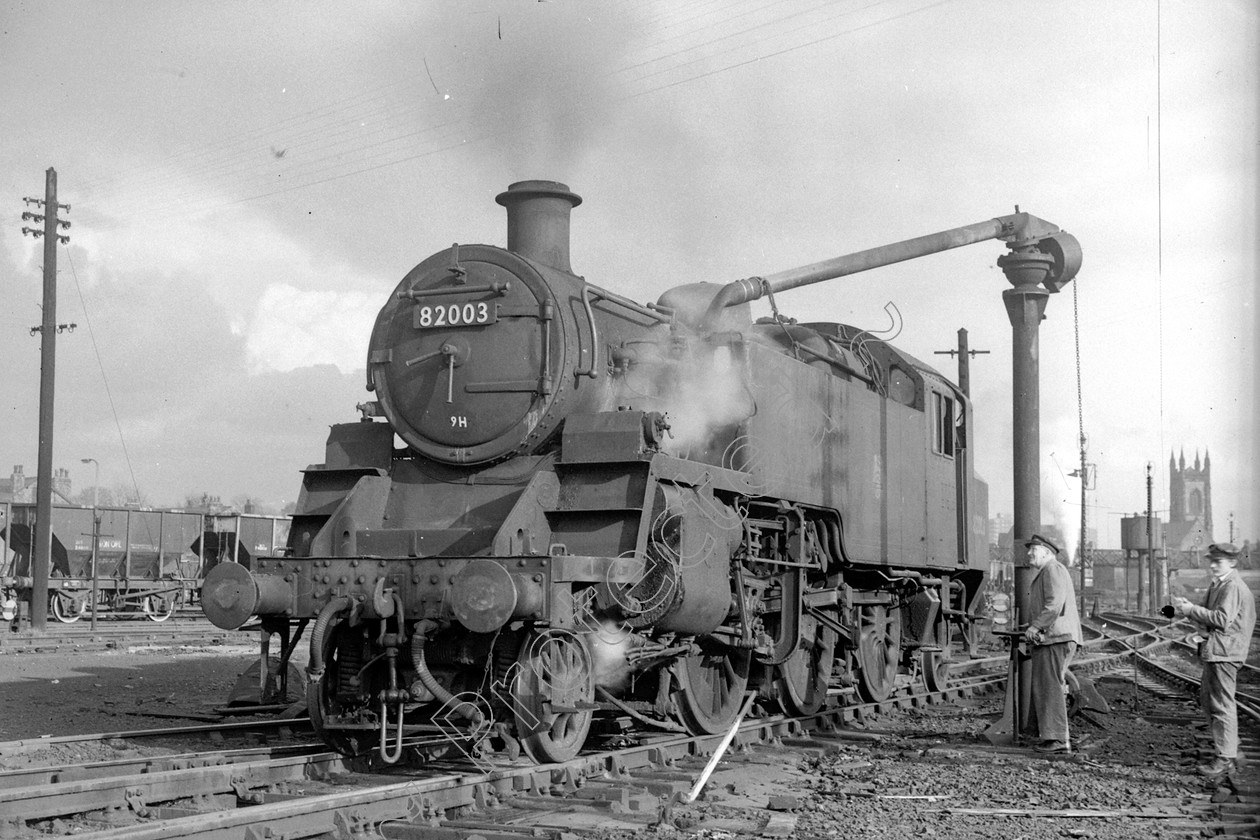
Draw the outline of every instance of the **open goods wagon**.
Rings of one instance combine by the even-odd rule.
[[[163,622],[183,606],[194,606],[204,574],[220,562],[236,562],[248,567],[253,557],[281,551],[288,537],[288,517],[103,507],[53,506],[51,569],[48,585],[50,614],[58,621],[70,623],[90,614],[95,603],[97,616],[140,617]],[[35,504],[8,503],[0,507],[0,599],[5,620],[12,620],[19,608],[17,603],[30,600],[33,548],[37,509]]]

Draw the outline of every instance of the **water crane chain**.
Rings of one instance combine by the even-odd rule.
[[[1085,594],[1086,572],[1088,567],[1087,548],[1087,522],[1086,493],[1088,482],[1088,467],[1086,459],[1086,439],[1083,423],[1083,407],[1078,294],[1079,281],[1072,284],[1073,296],[1073,318],[1079,442],[1080,446],[1081,513],[1080,524],[1080,581],[1079,606],[1083,615],[1085,607]]]

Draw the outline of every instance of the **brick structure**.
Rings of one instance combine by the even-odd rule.
[[[0,482],[0,504],[7,502],[32,504],[36,502],[37,484],[37,476],[24,474],[24,465],[15,465],[8,482]],[[56,468],[54,472],[52,489],[55,503],[73,504],[70,498],[72,487],[69,471],[65,468]]]

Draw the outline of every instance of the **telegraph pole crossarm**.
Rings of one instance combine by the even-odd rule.
[[[958,348],[933,352],[938,355],[958,356],[958,382],[959,388],[965,396],[970,397],[969,361],[977,355],[986,355],[991,352],[987,350],[969,350],[968,345],[968,331],[962,327],[958,331]]]

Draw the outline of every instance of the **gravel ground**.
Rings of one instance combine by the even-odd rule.
[[[108,651],[0,652],[0,742],[47,736],[106,733],[198,723],[226,703],[239,675],[253,663],[257,655],[254,643],[204,647],[147,646]]]
[[[1167,830],[1168,820],[1118,816],[1107,818],[1045,816],[1044,811],[1173,812],[1181,805],[1201,801],[1212,793],[1193,772],[1197,759],[1195,730],[1184,724],[1153,723],[1140,717],[1126,688],[1102,683],[1113,713],[1098,717],[1104,728],[1075,720],[1073,737],[1082,751],[1069,758],[1044,758],[1027,751],[990,749],[982,733],[997,712],[1000,698],[993,697],[958,708],[916,710],[880,727],[898,729],[906,734],[872,749],[850,749],[842,756],[817,761],[812,809],[801,814],[797,836],[851,838],[938,837],[962,840],[1079,837],[1107,839],[1187,836],[1185,829]],[[1009,810],[1012,814],[966,814],[961,809],[980,811]],[[1138,705],[1152,706],[1150,699],[1138,697]]]
[[[1099,725],[1076,718],[1072,737],[1082,750],[1069,758],[1044,758],[1025,750],[994,750],[982,734],[1000,711],[1001,695],[990,695],[947,706],[896,713],[870,723],[872,729],[894,733],[879,743],[841,741],[830,754],[805,758],[797,768],[807,778],[808,790],[798,790],[799,806],[785,816],[795,820],[795,837],[873,839],[909,837],[1021,840],[1075,836],[1111,840],[1198,836],[1166,818],[1138,818],[1132,812],[1172,813],[1181,805],[1205,801],[1213,792],[1193,773],[1201,734],[1191,725],[1198,717],[1191,702],[1159,701],[1114,677],[1097,682],[1113,711],[1094,717]],[[0,653],[0,741],[59,735],[111,732],[194,723],[224,705],[238,677],[254,660],[255,648],[245,644],[208,647],[142,647],[110,652]],[[678,829],[660,827],[653,834],[722,839],[737,836],[732,820],[749,819],[748,812],[722,806],[720,791],[714,801],[681,808]],[[58,747],[0,758],[0,769],[28,763],[115,758],[134,749],[119,740],[93,748],[102,755],[86,754],[81,747]],[[1129,812],[1109,818],[1053,817],[1035,812],[1068,809]],[[1011,809],[1015,814],[962,814],[959,809]]]
[[[800,762],[809,789],[796,791],[798,801],[785,816],[795,825],[791,837],[848,840],[883,840],[926,837],[953,840],[1045,840],[1068,837],[1120,840],[1201,837],[1196,810],[1208,802],[1216,790],[1195,773],[1204,739],[1197,727],[1198,711],[1190,701],[1159,700],[1116,677],[1097,681],[1112,713],[1073,721],[1073,739],[1079,751],[1068,757],[1042,757],[1028,749],[994,748],[982,734],[1001,712],[1001,694],[965,700],[955,705],[895,713],[870,723],[873,730],[888,734],[881,743],[839,742],[839,750]],[[726,792],[716,791],[713,800],[678,809],[678,829],[657,828],[658,835],[726,840],[749,832],[736,827],[757,820],[755,813],[722,805]],[[634,835],[612,831],[602,835],[609,840],[623,840]]]

